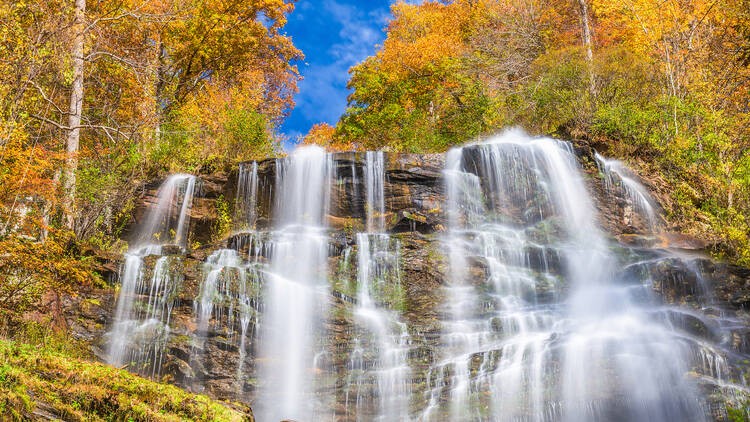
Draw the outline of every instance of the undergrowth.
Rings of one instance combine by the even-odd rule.
[[[249,411],[236,410],[204,396],[191,394],[176,387],[151,381],[107,365],[82,360],[78,348],[61,339],[47,339],[45,344],[32,344],[0,339],[0,420],[26,420],[51,416],[65,420],[86,421],[252,421]]]

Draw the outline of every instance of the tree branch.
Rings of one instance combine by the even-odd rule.
[[[68,112],[64,111],[52,100],[48,97],[40,86],[34,81],[30,79],[26,81],[29,85],[30,84],[36,88],[38,92],[42,95],[43,99],[45,100],[56,109],[57,112],[63,115],[65,115],[69,114]]]

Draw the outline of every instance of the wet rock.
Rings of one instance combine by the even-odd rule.
[[[123,259],[123,254],[103,250],[96,248],[90,248],[83,251],[83,255],[86,256],[93,257],[93,268],[102,278],[106,283],[111,284],[117,282],[120,265]]]
[[[91,345],[92,352],[100,359],[106,358],[106,333],[111,322],[111,318],[114,313],[115,301],[114,289],[106,288],[84,287],[74,296],[62,296],[62,309],[70,334],[74,337]]]
[[[442,224],[442,220],[437,212],[429,212],[425,213],[413,208],[411,208],[392,215],[387,221],[388,230],[394,233],[411,232],[418,232],[423,234],[427,234],[445,230]]]
[[[736,310],[747,310],[750,305],[750,268],[746,268],[735,265],[717,262],[707,259],[701,259],[696,264],[697,266],[712,285],[715,298],[725,305]]]
[[[666,303],[701,303],[707,300],[710,294],[710,287],[694,266],[690,265],[682,259],[668,257],[646,263],[640,269],[648,273],[641,273],[650,277],[652,281],[652,287],[663,299]]]
[[[658,237],[650,236],[645,236],[640,234],[628,233],[624,233],[616,236],[616,239],[621,243],[633,247],[644,247],[648,248],[656,246],[659,241]]]
[[[201,197],[214,199],[224,195],[226,186],[231,176],[224,172],[215,172],[210,174],[201,176],[198,188],[198,195]]]
[[[198,197],[194,198],[193,205],[189,214],[191,219],[190,222],[191,226],[189,238],[191,242],[206,243],[210,242],[213,238],[215,229],[219,215],[217,207],[217,202],[215,198],[202,198]]]
[[[659,319],[663,318],[669,321],[672,326],[698,338],[713,342],[721,342],[721,337],[720,330],[716,322],[709,319],[700,317],[698,314],[693,314],[676,310],[667,310],[656,317]]]
[[[242,257],[253,256],[265,264],[271,252],[268,232],[237,232],[224,239],[214,239],[219,197],[230,206],[230,214],[234,211],[238,171],[205,176],[191,215],[191,248],[165,247],[165,252],[180,260],[173,269],[183,276],[173,307],[162,372],[173,384],[218,398],[251,402],[256,385],[257,327],[251,322],[243,356],[238,339],[240,328],[236,319],[223,330],[212,318],[207,327],[199,327],[195,315],[197,298],[204,275],[204,261],[215,250],[226,247],[238,250]],[[384,218],[387,230],[401,243],[401,283],[403,302],[383,300],[388,306],[400,308],[412,339],[408,359],[413,370],[412,387],[419,394],[426,390],[427,369],[440,358],[441,320],[447,311],[444,285],[448,272],[442,236],[445,228],[444,155],[387,154],[386,161]],[[662,249],[701,250],[705,245],[695,238],[669,233],[658,236],[649,234],[625,197],[606,198],[588,156],[594,156],[591,149],[576,145],[585,168],[590,172],[587,185],[594,194],[604,229],[613,239],[611,248],[622,264],[616,281],[649,292],[639,284],[647,285],[666,304],[688,304],[696,313],[663,312],[653,318],[663,318],[681,332],[700,340],[719,342],[714,321],[704,315],[723,312],[725,307],[740,316],[750,303],[750,270],[706,259],[677,257]],[[333,154],[336,177],[326,218],[329,228],[328,272],[331,282],[326,351],[319,359],[335,368],[347,368],[357,340],[366,341],[369,334],[357,324],[353,312],[357,304],[356,233],[365,230],[366,186],[364,180],[364,155],[359,153]],[[527,288],[538,304],[563,300],[567,287],[559,284],[566,271],[565,257],[559,249],[567,234],[559,218],[546,209],[541,211],[533,198],[492,216],[522,232],[529,242],[509,252],[519,255],[535,285]],[[114,289],[93,290],[65,300],[66,319],[75,336],[92,342],[103,357],[106,330],[111,326],[115,300]],[[258,218],[255,229],[268,229],[273,214],[277,161],[265,160],[258,163]],[[466,270],[479,292],[488,281],[487,261],[470,256]],[[118,272],[122,256],[93,251],[100,273],[113,277]],[[321,390],[338,394],[332,406],[342,416],[346,410],[341,397],[345,384],[337,374],[330,374]],[[739,326],[731,330],[730,347],[739,353],[750,351],[750,329]],[[490,371],[497,362],[501,351],[491,350],[471,356],[471,369],[476,372],[479,362],[486,362]],[[147,189],[136,211],[135,221],[141,221],[143,209],[155,201],[156,184]],[[223,316],[237,311],[227,303],[215,304]],[[491,321],[491,330],[502,334],[503,324],[499,319]],[[156,257],[148,257],[144,271],[150,276]],[[561,338],[555,333],[549,341],[552,350],[559,346]],[[494,205],[510,200],[501,196],[487,198]],[[364,357],[365,365],[375,365],[375,356]],[[448,369],[444,375],[447,382],[455,378]]]
[[[404,316],[418,331],[427,334],[439,331],[438,315],[443,299],[443,293],[440,288],[445,279],[446,267],[443,256],[440,250],[440,243],[432,237],[426,237],[416,233],[410,233],[397,236],[402,241],[403,280],[406,300]]]
[[[657,241],[654,246],[665,248],[670,248],[692,250],[704,250],[708,246],[706,242],[693,236],[680,233],[666,232],[664,233],[660,233],[657,237]]]
[[[171,380],[171,382],[181,386],[187,389],[188,386],[197,380],[203,379],[205,378],[205,374],[201,372],[196,372],[196,364],[191,366],[187,361],[179,358],[172,354],[169,354],[162,368],[162,372],[163,376]]]
[[[185,251],[181,246],[175,245],[163,245],[161,249],[162,256],[163,255],[174,255],[179,256],[184,255]]]

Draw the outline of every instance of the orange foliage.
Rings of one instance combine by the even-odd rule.
[[[334,127],[326,123],[319,123],[313,125],[309,132],[305,136],[301,138],[300,143],[304,145],[317,145],[325,148],[327,151],[332,152],[355,151],[359,149],[359,146],[351,142],[344,141],[336,135]]]

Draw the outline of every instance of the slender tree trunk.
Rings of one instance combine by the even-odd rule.
[[[65,198],[64,203],[67,227],[72,230],[74,229],[75,215],[75,201],[76,177],[80,136],[80,128],[83,104],[84,88],[84,60],[83,56],[84,50],[84,20],[86,4],[86,0],[74,0],[75,20],[72,28],[74,36],[72,48],[73,70],[73,80],[71,88],[66,146],[67,155],[64,179]]]
[[[43,209],[43,214],[42,219],[43,223],[43,227],[41,235],[41,240],[44,241],[48,238],[49,232],[48,228],[50,224],[52,218],[53,204],[49,201],[45,201]],[[53,179],[53,183],[56,188],[59,184],[61,176],[61,169],[58,168],[55,172]]]
[[[161,127],[164,122],[164,106],[163,97],[165,88],[166,70],[166,52],[163,44],[159,41],[157,53],[158,55],[157,62],[156,77],[155,92],[154,97],[156,118],[154,130],[154,139],[156,145],[161,141]]]
[[[584,47],[586,52],[586,56],[589,78],[589,92],[592,98],[595,92],[595,87],[593,67],[592,37],[590,28],[588,8],[585,0],[578,0],[580,10],[582,31]]]

